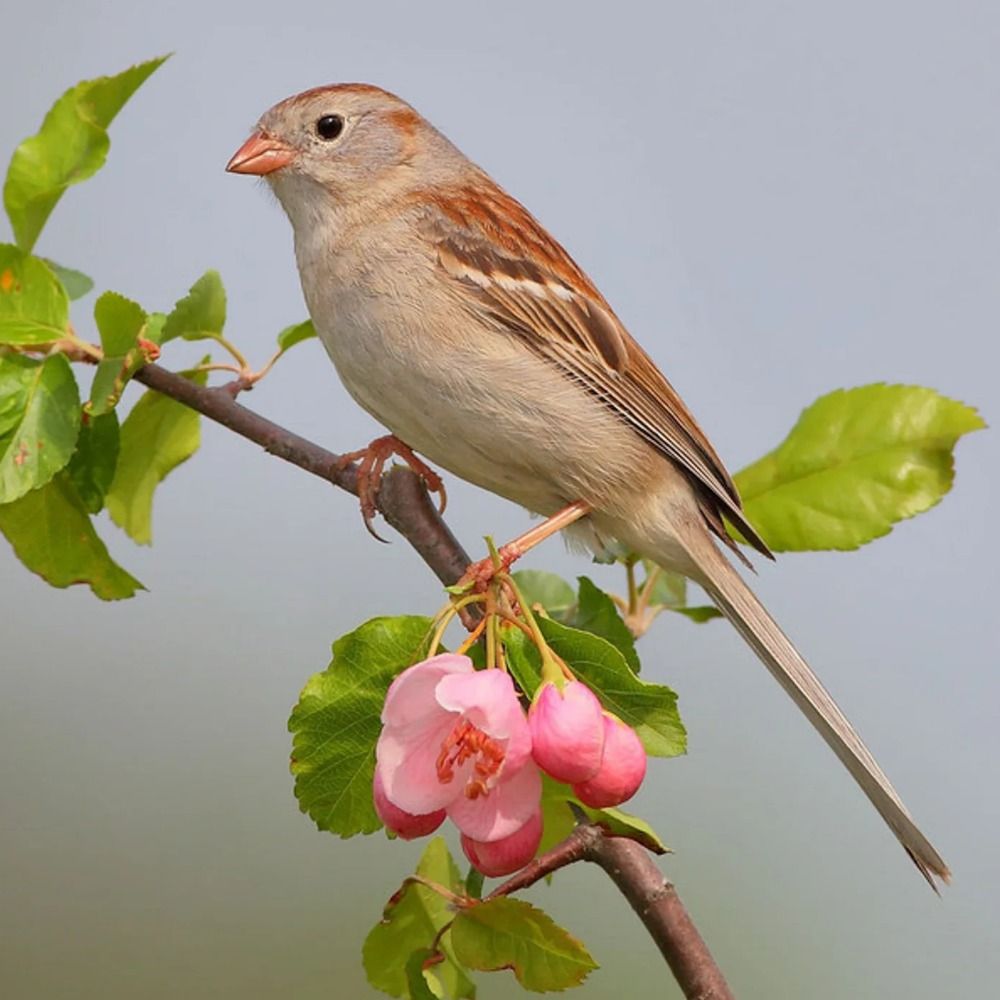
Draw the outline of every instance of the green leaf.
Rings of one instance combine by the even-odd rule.
[[[105,498],[111,519],[139,544],[150,544],[152,539],[152,502],[155,489],[171,471],[194,454],[200,443],[200,417],[197,412],[162,394],[148,389],[135,405],[121,427],[119,456],[114,478]],[[183,373],[198,385],[205,385],[207,372]]]
[[[554,922],[547,914],[522,900],[500,897],[460,911],[456,917],[451,931],[452,943],[457,959],[468,968],[489,971],[510,968],[522,987],[537,992],[560,991],[580,984],[597,965],[583,944]]]
[[[409,989],[408,968],[415,953],[430,949],[442,928],[451,921],[453,914],[449,904],[439,893],[419,883],[407,883],[403,890],[395,895],[386,907],[382,919],[367,936],[363,948],[363,961],[368,979],[372,986],[396,997],[418,997]],[[461,876],[442,837],[435,837],[429,843],[416,869],[416,874],[461,895],[463,891]],[[441,948],[446,960],[422,972],[426,981],[439,981],[449,996],[458,1000],[475,996],[474,985],[454,958],[447,931],[442,937]]]
[[[503,642],[508,667],[518,686],[529,699],[533,696],[540,682],[540,657],[534,644],[521,630],[511,625],[501,625],[500,634]]]
[[[54,355],[41,362],[13,354],[0,359],[0,503],[8,503],[45,484],[68,463],[75,447],[80,425],[80,404],[76,382],[68,361],[61,355]]]
[[[116,414],[112,411],[82,423],[76,447],[67,469],[85,509],[92,514],[98,513],[104,506],[104,499],[113,479],[118,459],[120,440],[119,422]]]
[[[723,617],[721,612],[714,605],[705,605],[703,606],[690,606],[669,608],[668,610],[682,615],[694,622],[700,624],[719,618]]]
[[[591,687],[605,708],[636,730],[648,754],[655,756],[669,757],[684,753],[686,748],[686,734],[676,707],[677,695],[666,686],[641,681],[630,668],[619,650],[604,638],[566,626],[553,620],[540,619],[539,628],[553,651],[565,661],[577,676]]]
[[[642,588],[655,573],[655,578],[649,599],[649,603],[672,608],[685,606],[687,599],[687,579],[680,574],[666,570],[649,560],[643,559],[642,564],[646,573]]]
[[[627,837],[640,843],[653,853],[662,854],[670,852],[670,850],[648,822],[616,807],[597,810],[580,803],[580,807],[592,822],[603,827],[613,836]]]
[[[537,854],[543,854],[570,835],[577,821],[570,807],[570,802],[593,823],[602,827],[611,835],[625,837],[637,841],[653,853],[664,854],[670,851],[649,823],[618,808],[597,809],[584,805],[573,793],[570,787],[543,774],[542,808],[543,812],[543,836]]]
[[[546,853],[569,836],[577,824],[577,819],[569,805],[570,802],[579,803],[569,787],[542,773],[543,788],[541,804],[543,821],[543,833],[536,856]]]
[[[0,244],[0,343],[25,344],[45,343],[58,340],[66,335],[69,318],[69,301],[66,291],[57,277],[46,263],[37,257],[30,256],[11,244]]]
[[[278,334],[277,343],[280,351],[284,352],[299,343],[317,336],[316,332],[311,320],[307,320],[285,328]]]
[[[104,358],[98,364],[91,384],[90,397],[87,407],[87,412],[94,417],[102,415],[112,411],[119,401],[124,387],[127,368],[124,357]]]
[[[94,307],[94,318],[100,334],[101,344],[106,357],[122,357],[136,346],[136,342],[146,323],[147,316],[144,310],[135,302],[115,292],[107,291],[98,298]]]
[[[333,659],[326,671],[313,675],[304,688],[288,723],[294,737],[291,768],[300,809],[311,817],[319,828],[347,837],[377,831],[381,825],[372,803],[372,784],[375,762],[375,746],[381,727],[380,715],[388,686],[401,671],[422,659],[431,633],[431,619],[422,617],[375,618],[333,643]]]
[[[426,948],[413,952],[407,960],[405,968],[408,996],[413,1000],[437,1000],[443,995],[439,992],[433,992],[429,986],[427,974],[431,969],[434,963],[425,970],[424,966],[430,960],[434,959],[436,953]]]
[[[226,296],[219,272],[210,269],[196,281],[186,296],[178,301],[165,321],[160,342],[165,343],[177,337],[192,340],[215,338],[221,335],[226,320]]]
[[[569,583],[557,575],[549,572],[537,570],[522,570],[511,574],[529,605],[540,604],[550,615],[559,616],[566,612],[576,602],[576,596],[572,587]]]
[[[67,188],[94,175],[105,161],[110,144],[106,129],[134,92],[167,57],[163,57],[134,66],[118,75],[81,82],[63,94],[47,114],[38,133],[22,142],[11,159],[3,191],[4,203],[19,246],[26,251],[30,251],[51,212]]]
[[[700,624],[723,616],[714,606],[687,606],[687,580],[679,574],[665,570],[649,560],[642,559],[646,575],[639,589],[644,590],[652,577],[652,586],[647,603],[653,610],[668,610],[682,615],[694,622]]]
[[[605,638],[620,651],[633,671],[638,673],[640,669],[640,662],[635,649],[634,638],[622,619],[615,604],[609,596],[594,585],[588,577],[579,577],[579,591],[576,605],[572,613],[562,620],[573,627]]]
[[[94,286],[93,279],[79,271],[62,266],[45,257],[44,262],[52,270],[63,286],[70,300],[74,301],[81,298],[90,292]]]
[[[158,312],[153,312],[148,314],[147,319],[147,325],[144,335],[145,339],[150,340],[153,344],[162,345],[163,341],[163,332],[167,318],[166,314]]]
[[[465,881],[465,890],[466,894],[475,899],[481,899],[484,882],[484,875],[474,867],[470,865]]]
[[[109,412],[117,405],[127,383],[150,358],[138,343],[140,337],[148,338],[152,326],[154,334],[162,326],[161,313],[150,316],[135,302],[117,293],[108,291],[101,295],[94,307],[95,322],[100,333],[104,357],[98,364],[91,386],[90,399],[86,410],[95,416]]]
[[[63,471],[42,488],[31,491],[15,502],[0,506],[0,528],[25,566],[55,587],[64,588],[74,584],[88,584],[95,595],[106,601],[132,597],[143,585],[111,559],[104,544],[97,535],[68,474]]]
[[[805,410],[782,445],[735,476],[750,521],[773,551],[850,550],[888,533],[894,523],[934,506],[951,487],[954,475],[952,450],[961,436],[986,426],[976,410],[925,387],[876,384],[826,394]]]

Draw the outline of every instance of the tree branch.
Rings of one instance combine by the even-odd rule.
[[[666,960],[685,996],[691,1000],[733,1000],[733,996],[720,969],[671,882],[664,877],[650,855],[639,845],[628,839],[603,836],[586,855],[587,859],[598,864],[617,885],[645,926]]]
[[[342,457],[288,430],[238,403],[228,387],[207,388],[155,364],[147,364],[133,377],[145,385],[184,404],[264,448],[268,452],[357,496],[357,467],[352,464],[342,465]],[[389,524],[407,540],[445,586],[455,583],[471,561],[445,523],[438,515],[426,491],[417,477],[407,469],[395,468],[384,476],[378,497],[379,508]]]
[[[583,859],[597,864],[607,873],[637,913],[664,956],[688,1000],[733,1000],[722,974],[676,892],[644,848],[633,840],[608,836],[598,825],[580,824],[571,835],[492,892],[490,898],[508,894],[531,885],[557,869]],[[335,454],[240,405],[227,387],[206,388],[155,364],[148,364],[135,374],[135,380],[191,408],[263,447],[266,451],[356,495],[357,469]],[[396,468],[386,475],[379,490],[378,505],[389,524],[404,536],[443,584],[455,584],[471,561],[437,512],[421,480],[408,469]]]
[[[562,867],[583,860],[598,864],[615,883],[644,924],[666,960],[686,997],[701,1000],[733,1000],[733,996],[720,970],[671,882],[664,877],[647,851],[630,839],[609,836],[598,824],[580,824],[567,838],[492,891],[487,898],[504,896],[528,887]]]

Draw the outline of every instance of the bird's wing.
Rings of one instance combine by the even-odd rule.
[[[527,210],[484,177],[474,188],[449,191],[447,196],[421,191],[419,203],[430,208],[423,220],[425,235],[435,244],[440,267],[467,291],[471,308],[484,312],[601,402],[686,473],[695,488],[706,520],[716,535],[735,549],[721,518],[726,517],[758,552],[771,557],[766,545],[746,519],[737,490],[720,459],[682,400],[648,355],[627,332],[601,294],[563,248],[553,240]]]

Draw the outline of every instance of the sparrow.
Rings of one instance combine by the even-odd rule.
[[[314,326],[349,394],[397,438],[433,464],[547,518],[570,507],[566,535],[596,552],[616,546],[686,576],[704,588],[850,772],[932,887],[949,879],[948,866],[917,826],[879,765],[822,684],[721,550],[742,556],[726,528],[728,521],[759,554],[771,557],[766,545],[744,514],[739,495],[719,456],[671,384],[628,332],[587,275],[530,213],[403,100],[375,86],[349,83],[309,89],[270,108],[227,166],[228,171],[265,177],[291,222],[302,289]]]

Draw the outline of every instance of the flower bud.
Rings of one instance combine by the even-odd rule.
[[[403,839],[409,840],[428,835],[436,830],[445,819],[446,811],[442,809],[424,815],[415,815],[402,810],[390,801],[385,791],[380,770],[376,768],[373,783],[373,799],[376,812],[387,829]]]
[[[647,762],[645,750],[635,730],[614,716],[605,713],[603,720],[604,732],[604,752],[601,766],[597,773],[586,780],[573,785],[574,794],[586,805],[595,808],[604,808],[619,805],[633,796],[640,786],[645,775]]]
[[[512,874],[527,865],[534,857],[540,843],[543,830],[542,815],[540,809],[518,830],[506,837],[492,842],[475,841],[463,834],[461,838],[461,846],[467,858],[473,866],[485,876],[494,877]]]
[[[532,754],[537,764],[552,777],[559,781],[572,784],[594,777],[601,765],[605,737],[601,704],[586,684],[578,681],[570,681],[561,688],[552,683],[543,683],[536,695],[529,710],[528,720],[532,741]]]

